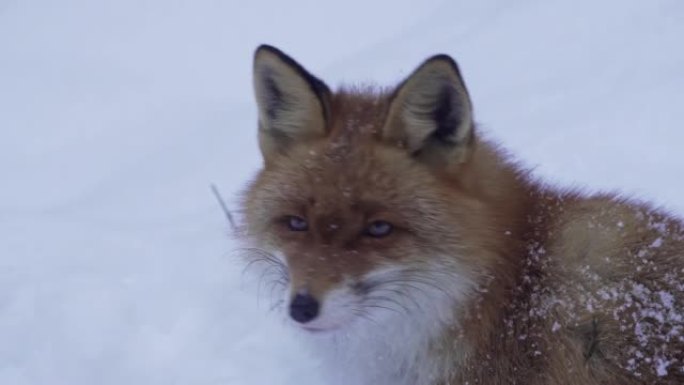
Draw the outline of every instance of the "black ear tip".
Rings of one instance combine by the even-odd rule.
[[[266,44],[262,44],[256,48],[254,57],[256,61],[261,54],[267,53],[276,57],[280,61],[286,64],[291,67],[295,68],[298,72],[302,73],[306,73],[303,67],[292,58],[281,50],[273,46]]]
[[[275,56],[280,58],[287,57],[287,56],[284,52],[277,48],[273,46],[266,44],[262,44],[258,46],[254,52],[254,56],[255,60],[261,55],[265,53],[267,53]]]
[[[308,82],[310,86],[317,94],[326,93],[330,93],[329,88],[322,81],[311,74],[294,59],[276,47],[267,44],[263,44],[258,46],[255,52],[254,61],[255,65],[259,65],[259,56],[263,53],[267,53],[276,57],[281,62],[295,71]]]
[[[450,66],[454,70],[458,73],[460,72],[457,62],[448,54],[437,54],[432,56],[425,60],[424,65],[435,63],[444,63]]]
[[[268,52],[273,53],[278,55],[282,55],[283,53],[281,50],[271,45],[267,44],[261,44],[256,48],[255,53],[255,54],[259,54],[261,52]]]

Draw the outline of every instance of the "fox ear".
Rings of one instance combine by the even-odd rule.
[[[284,152],[292,142],[325,136],[330,90],[322,81],[313,76],[294,60],[276,48],[268,45],[262,45],[255,51],[253,67],[253,82],[258,109],[260,147],[263,155],[267,161],[275,155]]]
[[[462,163],[467,159],[474,141],[472,110],[470,99],[456,62],[448,55],[437,55],[425,61],[402,83],[396,89],[391,100],[383,131],[383,139],[391,143],[396,143],[405,148],[415,157],[437,167],[448,167]]]

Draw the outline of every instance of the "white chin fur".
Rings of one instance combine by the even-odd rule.
[[[317,319],[297,327],[304,330],[303,339],[308,341],[321,360],[327,375],[337,385],[420,385],[432,383],[434,379],[442,376],[448,367],[436,357],[428,355],[428,344],[437,339],[449,328],[455,328],[460,308],[473,288],[473,281],[455,266],[446,267],[440,264],[435,266],[403,267],[388,267],[374,271],[365,278],[368,282],[391,282],[370,290],[366,297],[353,292],[350,285],[332,291],[323,300],[321,313]],[[451,354],[449,360],[458,361],[465,351],[465,345],[462,351]],[[386,299],[368,300],[373,297]]]

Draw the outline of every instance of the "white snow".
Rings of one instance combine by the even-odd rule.
[[[159,0],[102,2],[77,0],[55,2],[5,0],[0,6],[0,385],[178,384],[320,384],[314,360],[250,289],[243,288],[240,265],[224,218],[208,187],[215,182],[235,208],[235,195],[260,165],[250,74],[252,50],[261,42],[279,46],[333,86],[345,81],[390,83],[401,79],[428,55],[446,51],[458,60],[475,104],[476,117],[489,137],[497,139],[540,175],[557,183],[623,191],[658,203],[680,214],[684,213],[684,167],[682,117],[684,81],[684,3],[678,0],[534,1],[348,1],[344,2],[286,1],[219,2],[204,0],[170,2]],[[668,371],[668,362],[655,360],[656,373]],[[659,293],[666,311],[670,293]]]
[[[668,370],[667,369],[670,364],[671,363],[666,360],[658,359],[656,361],[656,372],[658,376],[662,377],[667,375],[668,374]]]
[[[652,248],[658,248],[662,245],[663,241],[664,240],[660,237],[658,237],[658,238],[654,240],[652,244],[649,246]]]

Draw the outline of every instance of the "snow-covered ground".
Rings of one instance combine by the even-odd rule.
[[[319,385],[312,359],[243,282],[225,221],[208,187],[215,182],[227,197],[234,197],[259,166],[250,73],[253,48],[264,41],[282,48],[331,84],[375,80],[386,84],[401,79],[428,55],[446,51],[459,61],[473,98],[480,126],[542,176],[561,184],[621,190],[684,214],[684,48],[684,4],[681,0],[521,1],[496,0],[358,1],[209,1],[119,0],[115,2],[75,0],[0,0],[0,385],[180,384]]]

